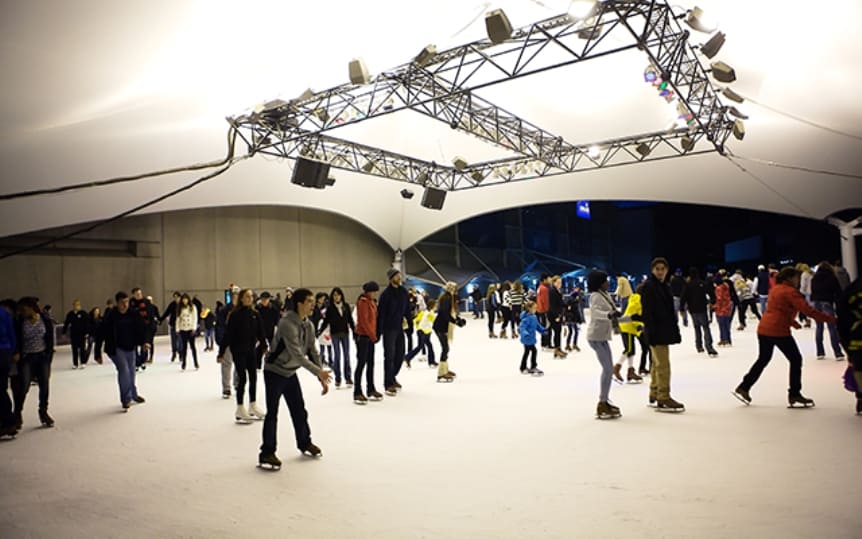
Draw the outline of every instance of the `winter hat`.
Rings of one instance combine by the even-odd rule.
[[[587,284],[589,292],[595,292],[600,290],[603,283],[607,282],[608,278],[608,274],[603,271],[598,270],[594,270],[589,273],[587,277]]]
[[[379,291],[379,285],[374,281],[370,281],[363,284],[362,288],[364,293],[371,292]]]
[[[261,293],[259,297],[261,299],[271,298],[271,294],[267,291],[265,291]]]
[[[759,264],[761,265],[758,265],[758,270],[761,271],[765,270],[766,269],[764,265],[763,264]]]
[[[386,273],[387,277],[387,280],[391,280],[394,276],[400,273],[399,269],[394,268],[390,268]]]

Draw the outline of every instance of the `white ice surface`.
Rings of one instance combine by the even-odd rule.
[[[457,537],[661,538],[862,537],[862,475],[859,470],[862,418],[853,414],[854,397],[840,385],[845,362],[814,360],[813,329],[794,332],[805,357],[803,392],[818,402],[813,410],[786,410],[787,362],[779,353],[752,391],[754,405],[746,408],[729,394],[757,355],[753,320],[746,332],[733,332],[735,345],[713,360],[693,352],[691,328],[683,328],[685,343],[672,348],[673,396],[687,405],[683,415],[661,414],[646,406],[648,386],[613,386],[611,397],[624,414],[618,421],[594,420],[600,366],[583,339],[581,352],[559,362],[540,352],[545,378],[525,377],[516,372],[522,347],[514,340],[487,340],[484,321],[472,321],[456,335],[450,362],[459,379],[453,384],[438,384],[427,364],[417,362],[400,375],[404,393],[364,407],[353,405],[350,390],[333,391],[324,398],[311,374],[301,374],[314,440],[325,452],[317,462],[297,454],[286,408],[280,409],[279,452],[285,466],[276,474],[255,469],[262,423],[245,426],[233,424],[234,401],[221,400],[218,369],[212,352],[202,354],[202,370],[183,373],[168,361],[167,342],[157,340],[157,362],[138,378],[139,390],[149,401],[121,414],[112,363],[72,371],[68,346],[59,350],[54,361],[50,410],[56,421],[55,429],[37,428],[35,387],[28,396],[23,431],[14,441],[0,442],[0,535],[5,539],[24,537],[372,537],[376,538]],[[377,347],[377,379],[382,380],[382,349]]]

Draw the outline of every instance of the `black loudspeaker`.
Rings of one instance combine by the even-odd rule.
[[[306,187],[322,189],[326,187],[330,168],[330,164],[298,157],[296,161],[291,180],[291,183]]]
[[[424,191],[423,197],[421,203],[422,206],[430,209],[441,210],[445,200],[447,192],[444,190],[428,187]]]

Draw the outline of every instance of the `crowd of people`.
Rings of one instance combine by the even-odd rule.
[[[452,382],[457,378],[449,363],[453,331],[466,323],[459,313],[458,284],[447,282],[440,297],[432,299],[427,292],[405,288],[401,271],[391,268],[384,289],[374,281],[366,282],[352,306],[339,286],[316,294],[307,288],[285,289],[285,296],[231,287],[229,300],[211,310],[196,297],[177,291],[165,311],[160,311],[140,288],[117,292],[102,311],[98,307],[85,312],[77,299],[62,323],[62,333],[69,335],[74,369],[84,369],[91,354],[98,364],[105,353],[116,366],[120,406],[124,412],[146,400],[137,389],[136,375],[154,361],[154,339],[159,325],[167,321],[172,361],[184,372],[190,364],[199,369],[196,337],[205,335],[204,351],[217,350],[223,399],[236,398],[234,420],[242,424],[264,421],[259,464],[276,469],[281,465],[276,455],[278,404],[283,397],[290,412],[298,450],[315,457],[322,452],[312,441],[301,386],[295,372],[304,367],[318,378],[325,395],[331,386],[352,389],[354,404],[361,405],[397,396],[403,387],[398,378],[403,366],[422,360],[435,369],[437,382]],[[651,263],[650,274],[635,286],[622,274],[614,282],[604,271],[594,270],[586,277],[586,293],[578,286],[564,292],[560,276],[542,274],[537,291],[526,290],[520,281],[491,284],[481,296],[486,308],[474,310],[475,318],[487,314],[489,339],[517,338],[522,346],[519,368],[521,375],[543,376],[538,364],[537,333],[543,349],[561,361],[578,348],[579,326],[586,323],[586,339],[601,367],[596,418],[615,419],[623,414],[609,399],[612,382],[637,384],[650,377],[648,403],[660,411],[683,412],[686,407],[671,396],[670,346],[681,343],[680,324],[693,327],[696,352],[717,357],[710,326],[716,320],[719,330],[718,347],[732,346],[733,313],[738,315],[737,331],[745,331],[748,311],[757,318],[758,358],[732,393],[747,405],[752,403],[751,390],[778,347],[790,363],[788,405],[814,406],[801,392],[802,356],[790,330],[816,322],[815,340],[818,360],[825,358],[824,329],[828,330],[835,358],[842,360],[846,349],[851,361],[847,385],[856,389],[857,413],[862,412],[862,292],[859,279],[853,283],[826,261],[813,271],[805,264],[780,269],[760,265],[754,278],[721,270],[704,278],[696,268],[670,275],[669,261],[658,257]],[[38,417],[45,428],[55,424],[48,411],[55,322],[36,297],[0,301],[0,378],[5,386],[0,396],[0,436],[14,436],[22,428],[22,410],[32,382],[38,385]],[[375,348],[380,340],[383,352],[383,394],[375,384]],[[258,406],[257,377],[263,370],[265,411]],[[615,362],[610,344],[618,334],[624,348]],[[638,344],[642,352],[636,369],[634,362]],[[355,368],[351,363],[351,341],[355,349]]]

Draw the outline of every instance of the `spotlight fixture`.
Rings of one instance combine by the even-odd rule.
[[[330,164],[299,157],[298,157],[292,173],[291,183],[305,187],[321,189],[329,185],[333,185],[335,180],[329,177]]]
[[[648,156],[651,152],[651,150],[650,146],[646,143],[641,143],[636,147],[636,151],[644,158]]]
[[[732,132],[734,136],[738,140],[743,140],[745,133],[745,128],[743,122],[740,120],[736,120],[733,125]]]
[[[577,34],[580,39],[588,40],[593,39],[598,39],[603,31],[603,25],[596,23],[598,22],[596,18],[591,18],[583,22],[582,28],[578,30]]]
[[[681,146],[684,152],[690,151],[694,148],[695,144],[695,140],[690,137],[686,136],[681,138]]]
[[[695,30],[706,33],[710,33],[714,31],[717,25],[711,20],[709,18],[702,9],[698,7],[694,7],[693,9],[688,11],[685,15],[685,21],[688,26]]]
[[[484,174],[480,171],[477,170],[473,172],[472,171],[471,176],[472,180],[477,184],[481,183],[484,179]]]
[[[428,173],[426,172],[422,172],[417,176],[417,180],[416,180],[418,184],[425,186],[429,183],[430,177]]]
[[[454,166],[457,170],[462,171],[466,169],[469,164],[466,159],[460,156],[456,156],[452,161]]]
[[[422,67],[423,67],[429,63],[431,59],[435,56],[437,52],[436,45],[431,44],[422,49],[418,55],[414,58],[413,62]]]
[[[728,87],[726,87],[720,90],[721,93],[730,100],[739,103],[744,103],[744,98],[740,95],[735,92]]]
[[[404,189],[400,191],[402,198],[407,199],[409,199],[408,200],[413,198],[414,194],[413,192],[407,189]]]
[[[350,61],[349,66],[349,79],[352,84],[361,85],[367,85],[370,81],[369,73],[363,59],[357,58]]]
[[[426,187],[424,191],[421,203],[422,206],[429,209],[440,210],[442,209],[446,196],[447,191],[431,187]]]
[[[720,82],[729,83],[736,81],[736,76],[734,68],[725,63],[720,61],[710,64],[712,74],[714,78]]]
[[[589,148],[587,152],[588,156],[593,159],[598,158],[601,154],[601,149],[597,146],[594,145]]]
[[[375,163],[374,162],[369,160],[364,163],[361,168],[364,172],[368,173],[372,173],[375,167]]]
[[[511,38],[512,32],[512,27],[505,13],[501,9],[497,9],[486,14],[485,21],[486,29],[488,36],[492,43],[499,44]]]
[[[701,52],[708,58],[712,59],[720,50],[724,44],[727,36],[722,32],[717,32],[705,43],[700,48]]]
[[[598,9],[599,2],[596,0],[573,0],[567,12],[571,18],[577,21],[585,20],[595,15]]]
[[[740,111],[735,107],[731,106],[727,108],[728,112],[735,117],[740,119],[745,120],[749,119],[749,116]]]

